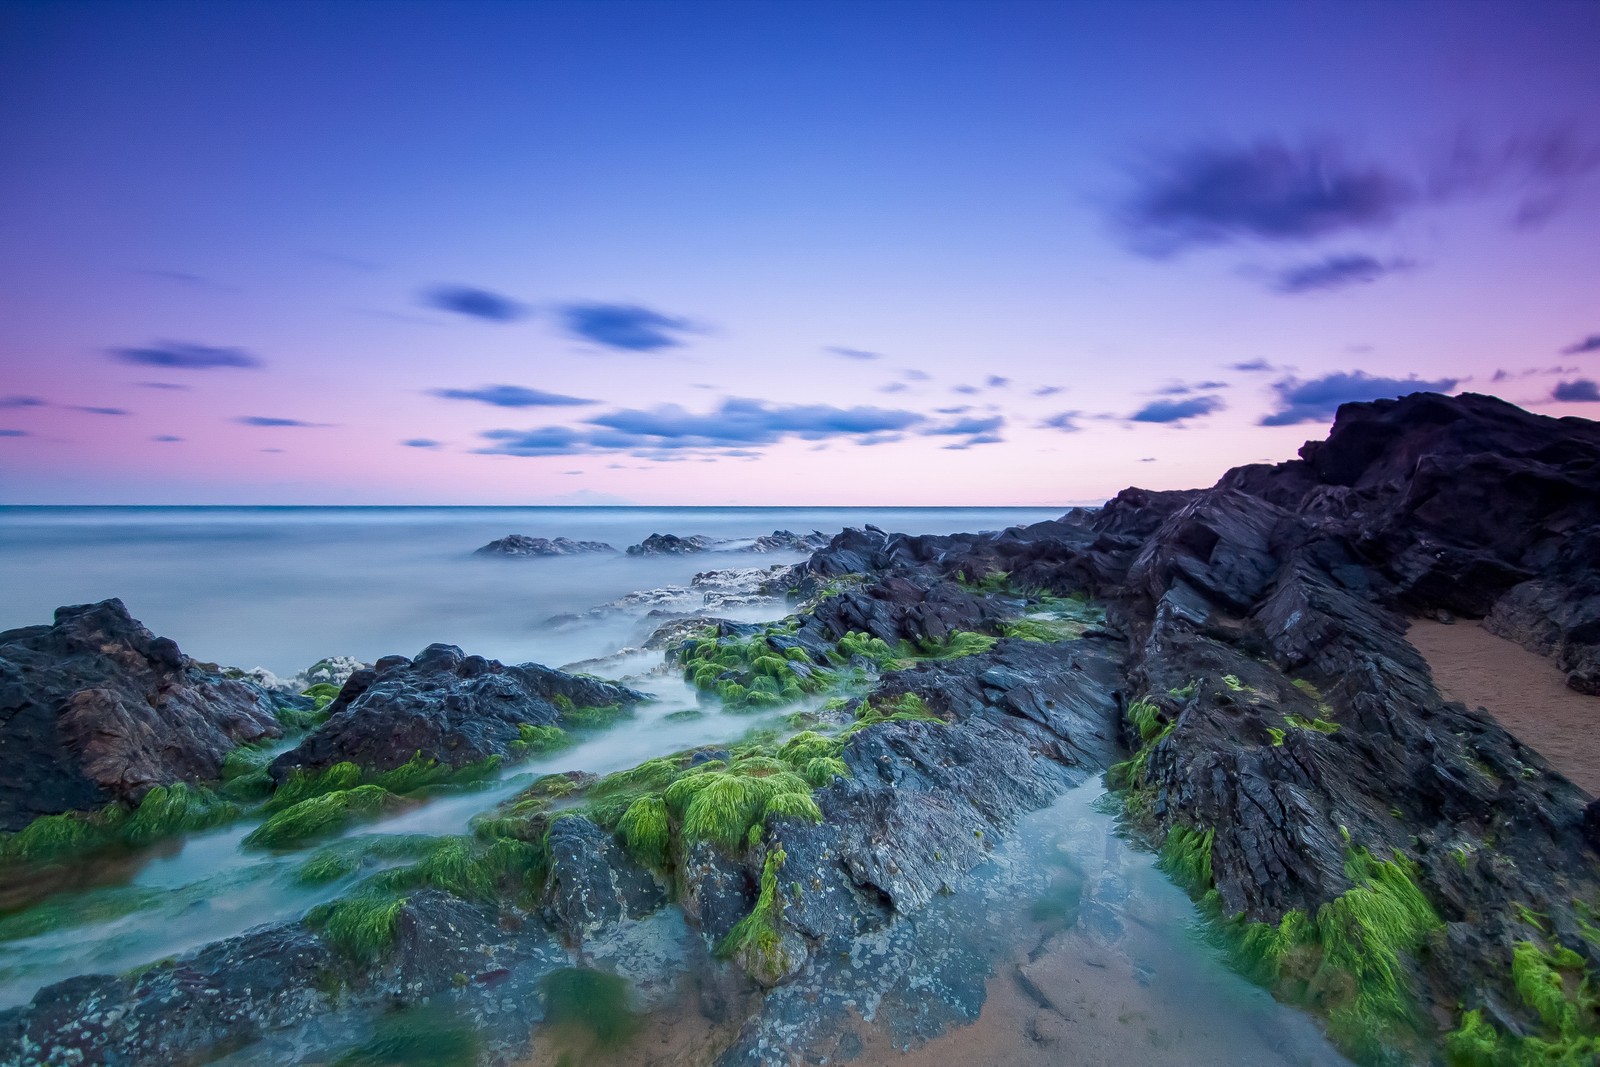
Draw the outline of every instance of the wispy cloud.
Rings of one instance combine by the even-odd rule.
[[[1005,419],[1000,415],[988,417],[968,417],[926,427],[919,431],[925,435],[946,436],[977,435],[992,433],[1005,425]]]
[[[113,358],[128,363],[177,369],[260,368],[264,362],[244,349],[216,347],[175,341],[158,341],[148,346],[112,349],[110,353]]]
[[[562,308],[564,322],[569,332],[575,336],[610,349],[633,352],[651,352],[682,345],[677,335],[694,329],[690,321],[638,305],[602,303],[571,303]]]
[[[1035,397],[1047,397],[1059,394],[1064,391],[1062,387],[1056,386],[1043,386],[1033,390],[1031,395]]]
[[[882,355],[876,352],[855,348],[839,346],[829,346],[823,350],[832,355],[854,360],[867,361],[881,359]]]
[[[489,322],[506,323],[522,318],[528,312],[523,304],[509,297],[485,289],[463,285],[438,285],[421,293],[421,302],[426,306]]]
[[[0,409],[37,407],[46,405],[47,401],[40,397],[24,395],[14,395],[0,398]]]
[[[1327,256],[1319,260],[1289,267],[1271,273],[1269,284],[1274,291],[1288,295],[1295,295],[1336,290],[1373,282],[1392,274],[1412,269],[1413,265],[1410,261],[1402,259],[1381,260],[1365,253],[1341,253]]]
[[[11,428],[0,428],[0,437],[6,437],[17,438],[30,436],[29,432],[24,430]]]
[[[324,428],[330,424],[310,422],[291,418],[255,416],[239,416],[234,421],[240,424],[256,427],[287,427],[310,428]]]
[[[551,406],[578,406],[594,404],[598,401],[512,385],[501,384],[484,386],[474,389],[441,388],[428,391],[430,395],[446,399],[475,401],[499,407],[516,408]]]
[[[1561,349],[1561,354],[1574,355],[1585,354],[1600,351],[1600,334],[1593,334],[1571,345]]]
[[[1207,395],[1178,400],[1160,400],[1149,403],[1129,417],[1129,421],[1141,423],[1166,424],[1180,424],[1191,419],[1208,415],[1223,409],[1225,405],[1221,397],[1213,395]]]
[[[443,445],[441,441],[425,438],[413,438],[402,441],[401,444],[407,447],[421,449],[436,449]]]
[[[1333,144],[1294,145],[1270,138],[1249,144],[1211,143],[1171,152],[1154,160],[1136,179],[1136,187],[1122,205],[1118,218],[1137,250],[1152,255],[1165,255],[1191,248],[1250,239],[1270,242],[1305,241],[1348,230],[1384,228],[1418,197],[1411,182],[1381,166],[1353,163]]]
[[[991,375],[986,378],[985,385],[989,388],[1004,388],[1010,385],[1010,378],[997,375]]]
[[[181,436],[171,435],[157,435],[150,438],[151,441],[161,443],[176,443],[181,442],[185,439]]]
[[[1358,370],[1351,372],[1335,372],[1310,380],[1290,378],[1274,383],[1273,388],[1277,394],[1278,410],[1263,417],[1259,423],[1264,426],[1279,426],[1330,420],[1341,404],[1395,397],[1419,391],[1447,392],[1455,388],[1458,379],[1423,380],[1414,376],[1402,379],[1370,375]]]
[[[1038,428],[1055,430],[1068,433],[1079,432],[1082,428],[1077,421],[1083,414],[1079,411],[1065,411],[1045,418],[1038,424]]]
[[[624,409],[597,416],[580,427],[551,426],[525,430],[493,430],[482,435],[493,443],[479,452],[531,456],[624,451],[654,459],[654,453],[683,450],[715,450],[770,445],[791,438],[813,441],[862,438],[904,430],[924,423],[927,417],[910,411],[869,407],[840,408],[828,405],[776,405],[755,399],[729,398],[709,413],[694,413],[673,404],[650,409]]]
[[[1579,379],[1571,381],[1561,382],[1554,387],[1552,394],[1552,400],[1566,402],[1600,402],[1600,388],[1595,381],[1587,379]]]
[[[71,409],[85,413],[106,416],[127,416],[133,414],[130,410],[117,407],[83,406],[79,404]]]
[[[175,391],[189,390],[191,387],[185,384],[153,381],[145,381],[143,382],[134,383],[137,387],[160,390]]]
[[[1236,362],[1228,365],[1228,369],[1246,373],[1257,372],[1270,372],[1279,369],[1265,359],[1256,358],[1252,360]]]

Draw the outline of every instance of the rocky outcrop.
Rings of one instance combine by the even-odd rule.
[[[502,558],[524,558],[603,553],[617,551],[613,546],[603,542],[575,540],[564,537],[550,539],[519,534],[513,534],[491,542],[474,551],[473,555]]]
[[[136,803],[154,786],[215,781],[227,753],[239,745],[282,736],[274,708],[294,701],[274,696],[255,685],[202,669],[169,639],[157,637],[130,616],[120,599],[60,608],[53,623],[0,632],[0,751],[4,751],[5,773],[0,776],[0,830],[17,830],[39,816],[100,807],[115,801]]]
[[[812,552],[828,543],[828,535],[816,530],[808,534],[798,534],[784,529],[769,534],[747,539],[724,539],[700,535],[680,536],[672,534],[652,534],[639,544],[631,546],[625,551],[631,556],[685,555],[711,551],[762,553],[777,552]]]
[[[456,769],[511,752],[511,745],[520,739],[520,726],[568,726],[575,709],[628,706],[646,698],[645,694],[602,680],[572,675],[537,664],[508,665],[464,652],[454,645],[429,645],[414,660],[399,656],[383,657],[373,667],[352,673],[328,709],[329,719],[269,766],[272,776],[280,782],[296,771],[317,771],[346,760],[372,771],[390,770],[419,756]]]

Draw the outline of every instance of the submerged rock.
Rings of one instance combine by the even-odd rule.
[[[715,538],[703,535],[680,536],[672,534],[652,534],[639,544],[631,546],[626,550],[630,556],[684,555],[712,551],[763,553],[774,552],[811,552],[828,544],[829,536],[819,531],[801,535],[784,529],[769,534],[747,539]]]
[[[604,542],[575,540],[564,537],[550,539],[519,534],[513,534],[491,542],[474,551],[473,555],[515,558],[558,556],[615,552],[616,548]]]
[[[0,830],[17,830],[39,816],[99,808],[116,800],[135,804],[154,786],[217,780],[225,755],[239,745],[281,737],[274,697],[255,684],[224,677],[195,663],[171,639],[157,637],[130,616],[120,599],[57,609],[54,623],[0,632],[0,751],[4,751],[5,773],[0,776]]]
[[[510,753],[524,726],[583,726],[582,709],[624,708],[647,698],[645,694],[614,683],[568,674],[537,664],[508,665],[464,652],[456,646],[434,643],[412,659],[393,655],[351,675],[328,708],[329,717],[296,747],[276,758],[268,769],[279,783],[296,771],[318,771],[347,760],[373,772],[394,769],[418,756],[455,769]]]

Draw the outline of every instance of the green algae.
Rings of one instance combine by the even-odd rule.
[[[38,863],[72,858],[111,848],[137,848],[174,835],[213,828],[239,818],[241,808],[208,789],[180,782],[150,789],[134,809],[119,803],[88,813],[76,812],[40,817],[16,833],[0,835],[0,860]]]
[[[309,839],[332,834],[360,821],[368,821],[399,806],[400,798],[379,785],[369,784],[312,796],[274,813],[242,840],[246,846],[275,848],[293,846]]]
[[[393,945],[397,919],[406,902],[405,898],[373,890],[367,890],[312,909],[306,916],[306,924],[317,930],[342,953],[354,961],[365,964],[378,963]]]
[[[435,1005],[405,1006],[384,1014],[375,1021],[372,1036],[334,1061],[332,1067],[474,1067],[480,1062],[482,1053],[481,1041],[471,1025],[446,1009]]]
[[[1458,1027],[1445,1040],[1446,1057],[1453,1067],[1592,1067],[1600,1058],[1600,994],[1580,955],[1559,944],[1547,950],[1534,941],[1521,941],[1513,948],[1512,981],[1521,1001],[1541,1019],[1538,1031],[1519,1036],[1501,1032],[1476,1009],[1465,1012]]]
[[[1284,717],[1285,724],[1295,729],[1311,731],[1326,735],[1330,735],[1338,732],[1340,728],[1339,724],[1324,720],[1320,716],[1310,719],[1297,715],[1291,714]]]
[[[638,1033],[642,1020],[630,1009],[628,983],[617,976],[586,968],[563,968],[540,978],[539,986],[544,1002],[545,1021],[548,1026],[562,1030],[566,1044],[579,1037],[588,1051],[612,1050],[625,1045]]]
[[[720,957],[736,959],[752,977],[766,985],[772,985],[790,970],[788,954],[783,945],[780,927],[782,904],[778,894],[778,876],[788,856],[780,847],[769,852],[764,861],[759,894],[751,911],[735,925],[716,947],[715,954]]]

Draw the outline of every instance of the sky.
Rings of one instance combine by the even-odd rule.
[[[1600,4],[1590,2],[1076,3],[618,3],[23,3],[0,0],[0,504],[1068,504],[1101,501],[1125,486],[1207,486],[1233,464],[1284,459],[1325,432],[1339,403],[1427,390],[1489,393],[1547,414],[1600,417]]]

